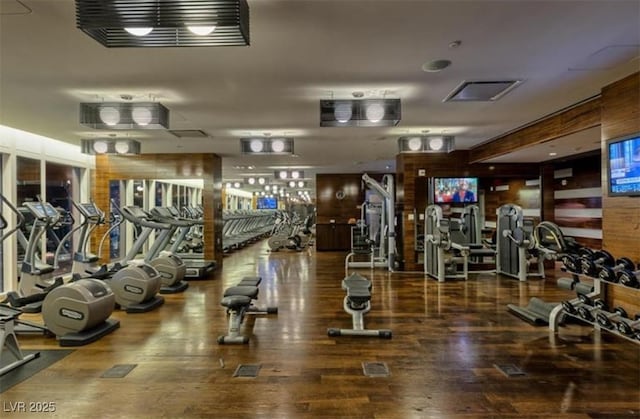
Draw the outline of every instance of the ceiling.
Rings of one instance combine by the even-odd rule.
[[[600,93],[601,87],[640,69],[640,1],[573,1],[515,0],[493,1],[347,0],[249,0],[251,46],[207,48],[105,48],[76,28],[74,0],[0,0],[0,124],[77,144],[83,139],[109,134],[141,139],[143,153],[213,152],[222,156],[224,180],[241,180],[250,175],[271,175],[279,168],[302,169],[311,181],[316,173],[394,172],[398,136],[425,133],[455,135],[457,149],[470,149],[525,124]],[[134,100],[162,102],[170,111],[171,129],[203,130],[205,138],[178,138],[165,131],[102,132],[81,126],[78,119],[80,102],[122,101],[121,95],[132,95]],[[351,98],[354,92],[362,92],[368,98],[401,98],[403,118],[397,127],[333,128],[319,127],[319,100]],[[534,148],[491,159],[491,163],[542,161],[599,148],[599,129],[594,129]],[[492,102],[442,102],[464,80],[515,80],[523,82],[499,100]],[[295,137],[295,156],[249,156],[240,154],[239,137],[268,135]],[[451,60],[451,66],[440,72],[423,72],[422,64],[439,59]],[[554,145],[557,156],[549,156],[549,145]]]

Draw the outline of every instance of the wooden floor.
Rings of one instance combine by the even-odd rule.
[[[344,275],[344,254],[314,251],[269,253],[266,243],[258,243],[225,257],[224,266],[212,280],[192,282],[184,294],[166,296],[166,304],[158,310],[144,314],[113,313],[121,322],[121,328],[99,341],[83,347],[0,395],[3,407],[2,417],[41,417],[53,414],[7,413],[9,403],[37,401],[55,403],[55,416],[66,418],[295,418],[307,417],[390,418],[504,418],[521,417],[560,418],[640,418],[640,345],[584,326],[565,326],[558,335],[550,335],[546,327],[534,327],[506,312],[507,303],[526,304],[533,295],[553,302],[573,297],[568,291],[558,289],[553,278],[522,283],[488,274],[441,284],[420,274],[359,271],[374,281],[373,308],[364,321],[368,328],[392,328],[393,339],[343,337],[328,338],[327,327],[351,327],[351,317],[342,310],[343,293],[339,284]],[[264,278],[260,294],[260,305],[278,305],[279,314],[247,319],[244,331],[252,337],[249,345],[219,345],[215,339],[227,330],[225,311],[220,304],[222,290],[244,276],[258,274]],[[23,349],[60,349],[54,338],[20,336]],[[386,363],[391,374],[387,377],[370,377],[363,375],[363,362]],[[116,364],[138,364],[125,378],[100,378],[103,373]],[[239,364],[261,365],[257,378],[232,377]],[[525,372],[524,376],[508,378],[494,364],[514,364]]]

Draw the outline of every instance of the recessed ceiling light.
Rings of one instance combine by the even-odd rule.
[[[438,72],[450,66],[453,63],[449,60],[443,60],[445,59],[441,60],[434,60],[426,63],[422,65],[422,70],[426,72]]]
[[[558,154],[555,152],[551,152],[550,151],[549,156],[555,156]]]

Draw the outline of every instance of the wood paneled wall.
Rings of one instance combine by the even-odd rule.
[[[484,144],[475,148],[470,151],[470,163],[480,162],[492,157],[496,157],[526,147],[542,143],[590,128],[598,126],[600,122],[600,115],[601,99],[597,97],[560,112],[554,114],[540,121],[500,137],[488,144]]]
[[[600,151],[584,157],[566,162],[560,162],[553,164],[554,171],[552,188],[554,192],[552,199],[554,210],[552,219],[547,221],[553,221],[562,228],[565,234],[575,238],[581,245],[599,250],[602,246],[602,195],[601,188]]]
[[[533,218],[536,224],[541,220],[541,195],[538,175],[527,178],[518,177],[514,178],[500,177],[483,179],[485,202],[485,219],[494,228],[497,222],[497,211],[499,207],[505,204],[514,204],[520,206],[523,210],[525,218]]]
[[[318,174],[316,177],[316,195],[317,217],[317,224],[327,224],[332,222],[340,224],[347,223],[350,218],[360,218],[360,212],[359,208],[365,199],[365,190],[362,185],[362,174]],[[341,195],[342,199],[338,199]]]
[[[202,202],[204,209],[204,258],[216,261],[218,268],[222,267],[223,252],[222,247],[222,200],[221,196],[222,184],[222,167],[221,158],[214,154],[143,154],[136,156],[122,156],[102,155],[96,156],[96,169],[92,174],[92,196],[97,205],[104,210],[109,210],[109,184],[111,180],[127,180],[131,179],[146,180],[179,179],[190,179],[199,178],[203,179],[203,187]],[[103,246],[102,260],[109,260],[108,243]],[[94,235],[100,238],[107,229],[103,228]]]
[[[607,197],[608,176],[606,170],[602,170],[603,220],[603,247],[615,255],[626,255],[640,262],[640,197]],[[602,95],[602,167],[606,169],[606,142],[611,139],[640,132],[640,73],[637,73],[603,88]]]
[[[603,234],[602,247],[617,257],[625,256],[633,259],[636,263],[640,262],[640,197],[607,197],[608,174],[606,170],[602,170],[602,182]],[[602,88],[602,167],[606,168],[606,144],[608,140],[635,133],[640,133],[640,72]],[[619,286],[608,286],[605,290],[607,302],[611,305],[621,305],[630,313],[640,313],[640,290],[634,290]]]

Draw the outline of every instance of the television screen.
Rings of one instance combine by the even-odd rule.
[[[273,197],[259,197],[257,203],[257,208],[260,209],[277,209],[277,198]]]
[[[640,195],[640,134],[636,134],[632,136],[608,141],[607,150],[608,154],[609,196],[619,196]]]
[[[462,177],[460,178],[434,178],[434,203],[478,203],[478,178],[472,177]]]

